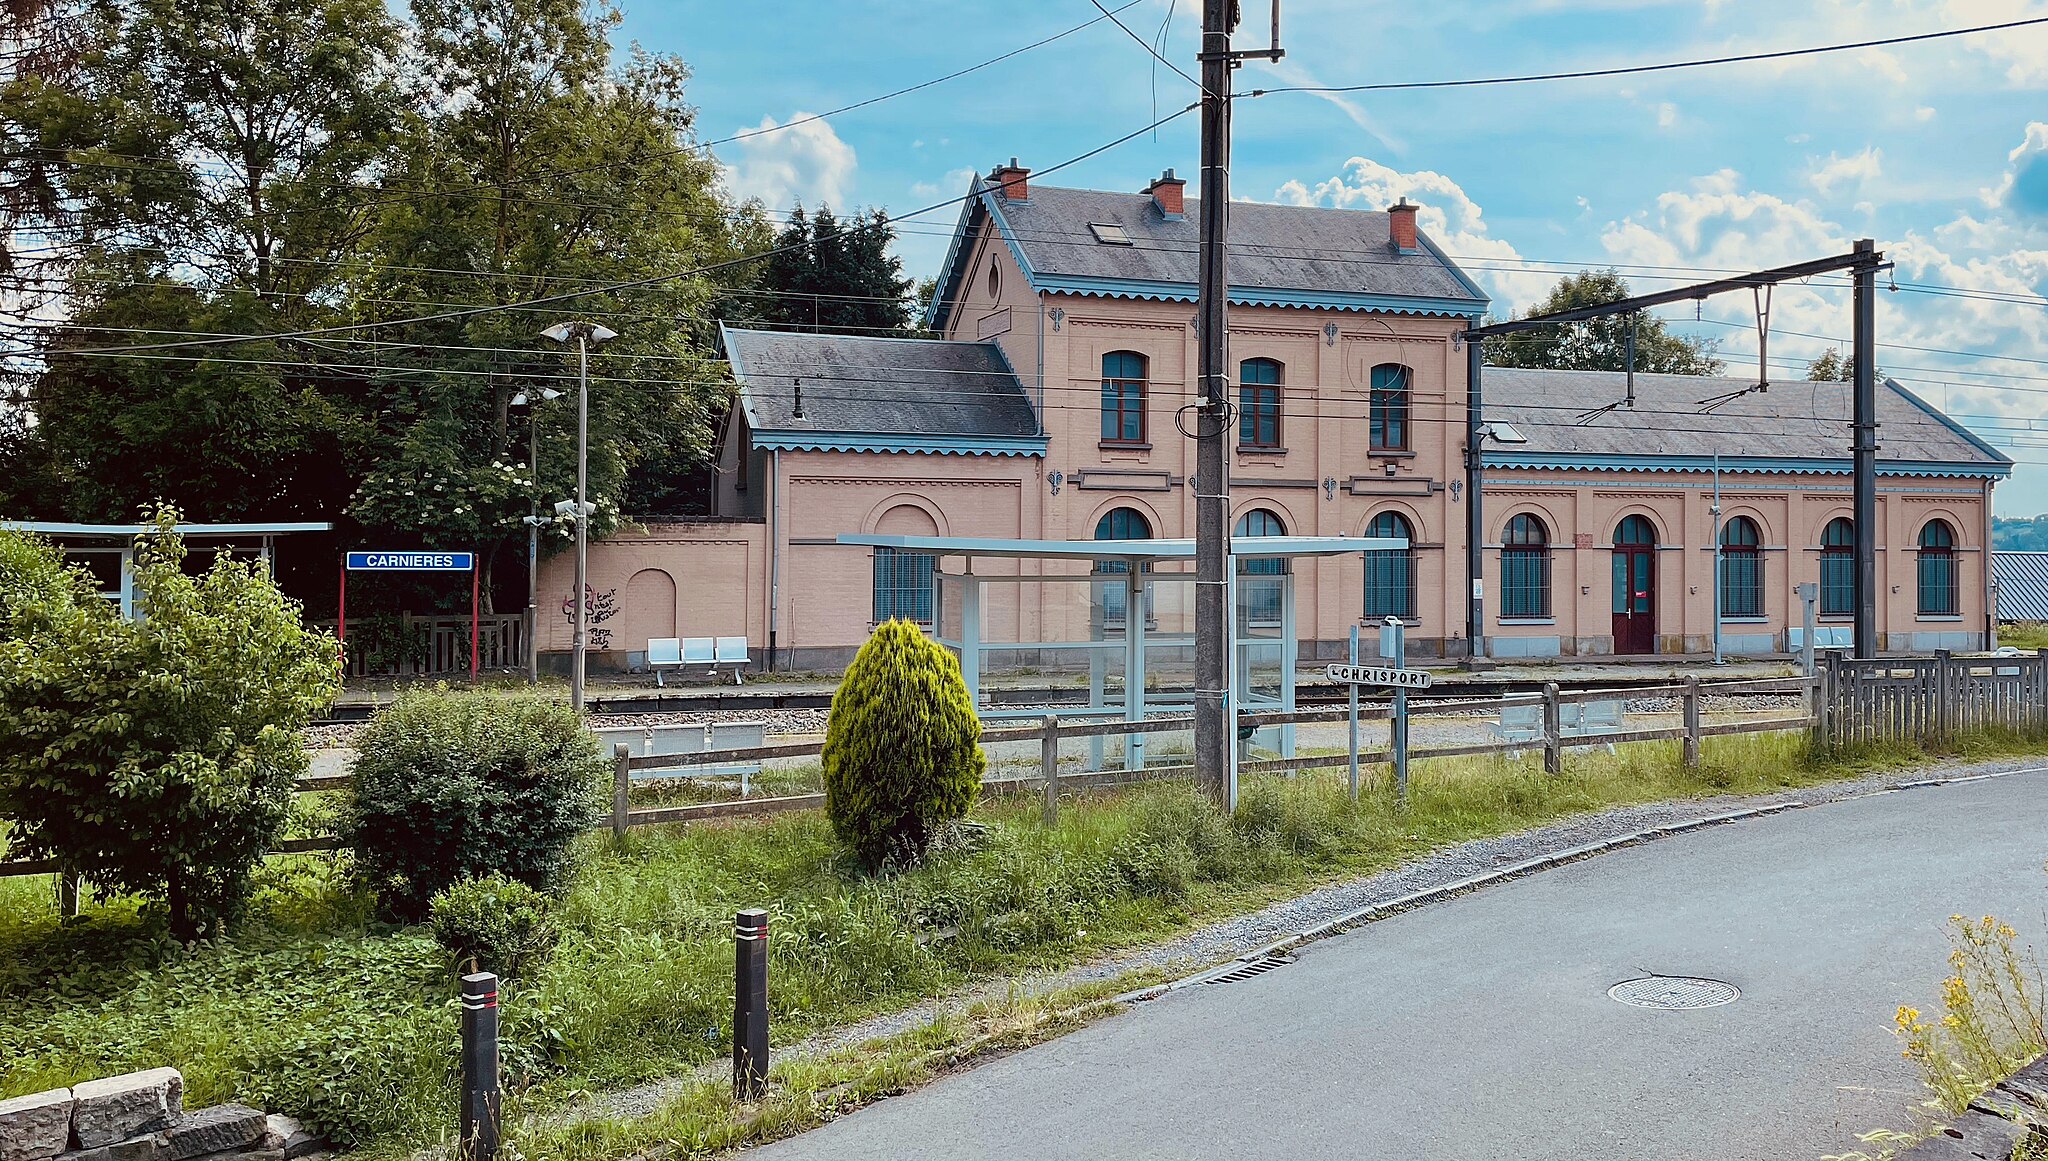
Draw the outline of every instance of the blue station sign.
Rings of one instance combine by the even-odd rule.
[[[475,566],[472,552],[405,551],[352,551],[346,554],[346,568],[352,571],[471,571]]]

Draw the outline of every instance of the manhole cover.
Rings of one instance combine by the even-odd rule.
[[[1622,981],[1608,990],[1610,998],[1627,1005],[1660,1010],[1687,1010],[1707,1008],[1727,1004],[1739,998],[1740,992],[1734,985],[1713,979],[1678,976],[1650,976]]]

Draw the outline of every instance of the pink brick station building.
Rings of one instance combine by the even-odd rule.
[[[721,438],[711,519],[652,524],[592,546],[590,584],[603,615],[592,647],[619,663],[653,637],[747,635],[757,663],[800,669],[842,664],[883,618],[936,616],[931,575],[945,565],[918,554],[837,543],[843,533],[1039,540],[1192,536],[1194,442],[1184,437],[1195,380],[1196,212],[1171,170],[1137,194],[1037,186],[1015,162],[973,182],[925,323],[939,338],[882,338],[726,329],[722,336],[739,392]],[[1486,369],[1485,419],[1525,438],[1483,447],[1487,646],[1498,657],[1704,652],[1714,639],[1714,487],[1721,499],[1721,630],[1728,653],[1779,653],[1797,646],[1800,582],[1819,582],[1823,642],[1846,633],[1852,578],[1847,387],[1784,382],[1705,410],[1701,402],[1754,385],[1744,380],[1635,375],[1635,405],[1586,416],[1627,393],[1622,373]],[[1458,336],[1486,313],[1487,296],[1419,229],[1414,205],[1373,212],[1244,203],[1232,207],[1230,360],[1239,380],[1229,483],[1237,535],[1400,536],[1409,548],[1317,560],[1241,560],[1247,577],[1291,569],[1303,657],[1341,657],[1350,626],[1401,616],[1418,656],[1467,654],[1464,515],[1466,355]],[[1885,649],[1975,648],[1987,639],[1990,491],[2011,462],[1924,402],[1891,382],[1880,388],[1878,628]],[[993,640],[1034,641],[1083,636],[1090,611],[1065,597],[1073,585],[1018,584],[1014,601],[987,612]],[[543,650],[567,651],[571,562],[558,556],[542,568]],[[1025,560],[978,564],[1040,575],[1074,566]]]

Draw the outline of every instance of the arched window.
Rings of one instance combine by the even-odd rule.
[[[1925,616],[1951,616],[1960,614],[1959,592],[1954,532],[1944,520],[1934,519],[1923,526],[1919,536],[1918,571],[1918,613]]]
[[[1149,522],[1141,512],[1126,506],[1109,510],[1098,522],[1094,537],[1097,541],[1150,539],[1154,535]],[[1105,627],[1121,627],[1125,623],[1127,592],[1121,583],[1099,584],[1103,609],[1103,623]],[[1096,560],[1094,570],[1097,574],[1120,576],[1128,574],[1128,562],[1121,560]],[[1149,621],[1150,593],[1148,589],[1147,594]]]
[[[933,623],[936,555],[877,546],[873,554],[872,618],[876,625],[897,617],[928,626]],[[874,530],[879,533],[902,535],[937,535],[939,530],[932,516],[920,506],[903,504],[891,508],[882,514]]]
[[[1547,528],[1539,518],[1531,514],[1520,514],[1510,519],[1504,531],[1501,561],[1501,616],[1507,618],[1541,618],[1551,616],[1550,550]]]
[[[1411,372],[1407,367],[1395,364],[1384,364],[1372,368],[1369,410],[1369,448],[1375,450],[1407,450],[1409,446],[1409,427]]]
[[[1820,562],[1820,590],[1819,613],[1824,616],[1850,616],[1854,615],[1855,585],[1854,526],[1849,518],[1837,517],[1829,522],[1823,529]]]
[[[1105,354],[1102,361],[1102,441],[1117,443],[1142,443],[1146,437],[1145,404],[1147,370],[1145,357],[1134,352],[1119,351]]]
[[[1764,617],[1764,583],[1759,529],[1754,520],[1744,516],[1734,516],[1723,527],[1721,537],[1720,570],[1720,613],[1723,618]]]
[[[1656,542],[1655,528],[1646,517],[1639,515],[1632,515],[1625,518],[1617,527],[1614,542],[1617,546],[1654,546]]]
[[[1240,601],[1253,625],[1280,625],[1282,618],[1285,582],[1271,579],[1287,574],[1287,561],[1283,558],[1261,558],[1238,555],[1238,571],[1245,579],[1239,581]],[[1242,538],[1284,536],[1286,529],[1283,519],[1271,510],[1261,508],[1247,512],[1236,524],[1233,536]]]
[[[1240,366],[1240,447],[1277,448],[1281,447],[1282,383],[1282,366],[1278,361],[1262,358],[1244,360]]]
[[[1391,616],[1407,619],[1415,617],[1414,557],[1411,546],[1398,549],[1379,549],[1365,552],[1364,615],[1369,622]],[[1411,523],[1398,512],[1388,511],[1376,515],[1365,529],[1364,536],[1376,538],[1398,538],[1412,542],[1414,538]]]

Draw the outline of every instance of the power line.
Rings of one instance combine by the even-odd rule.
[[[419,323],[447,321],[574,300],[596,294],[620,292],[724,269],[799,249],[804,243],[792,244],[697,267],[603,286],[569,291],[515,303],[493,304],[422,316],[306,329],[293,332],[223,339],[197,339],[176,343],[76,353],[97,353],[203,345],[254,340],[305,337]],[[1057,163],[1041,172],[1057,171],[1092,158],[1174,120],[1200,107],[1196,102],[1086,152]],[[969,200],[980,195],[971,192],[892,217],[876,219],[886,224]]]
[[[1162,63],[1205,95],[1212,95],[1204,85],[1174,62],[1160,53],[1153,45],[1127,26],[1113,13],[1098,0],[1089,0],[1098,10],[1158,62]]]
[[[1461,88],[1630,75],[1780,59],[1898,45],[2048,24],[2048,16],[1971,27],[1835,44],[1643,65],[1473,79],[1378,83],[1337,86],[1291,86],[1250,90],[1246,95],[1254,97],[1285,93],[1348,93]]]

